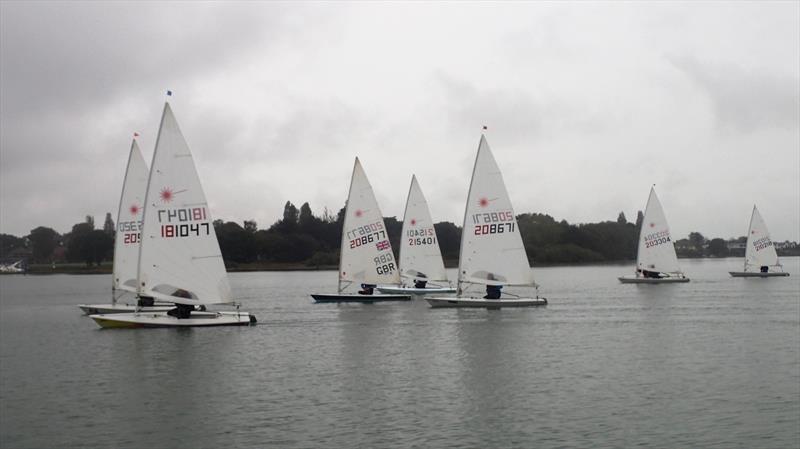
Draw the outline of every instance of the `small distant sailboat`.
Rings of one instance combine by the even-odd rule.
[[[23,260],[19,260],[11,263],[6,263],[0,264],[0,273],[9,273],[13,274],[20,273],[24,273],[25,271],[24,267],[22,266]]]
[[[254,316],[237,310],[228,312],[205,312],[206,305],[233,303],[232,295],[205,195],[189,148],[179,128],[169,104],[165,104],[146,191],[136,282],[137,295],[175,304],[175,308],[167,312],[144,312],[90,315],[102,327],[108,328],[155,327],[184,327],[246,325],[257,322]]]
[[[338,278],[337,294],[310,294],[317,303],[336,303],[347,302],[370,303],[382,301],[401,301],[410,300],[411,296],[407,294],[372,294],[377,284],[398,284],[400,278],[397,264],[394,258],[387,231],[374,193],[358,158],[356,158],[353,170],[343,225]],[[359,293],[345,293],[345,289],[355,282],[361,283],[362,289]]]
[[[457,297],[424,297],[432,307],[472,307],[489,308],[538,306],[547,304],[546,298],[522,298],[507,293],[505,299],[501,295],[501,289],[506,286],[525,286],[538,287],[535,283],[510,199],[501,174],[484,135],[482,135],[480,141],[472,176],[465,212],[460,250]],[[486,295],[482,298],[465,296],[466,289],[473,285],[486,286]]]
[[[137,307],[137,279],[136,281],[143,209],[149,171],[137,143],[134,137],[131,146],[118,210],[113,263],[112,286],[112,302],[108,304],[80,304],[79,307],[86,315],[135,312]],[[150,312],[171,310],[171,305],[144,306],[140,310]],[[128,297],[128,301],[120,302],[121,297]]]
[[[789,276],[788,272],[783,271],[783,266],[779,261],[777,253],[771,239],[765,223],[756,206],[754,205],[751,217],[746,247],[744,266],[743,271],[739,272],[729,272],[732,277],[778,277]]]
[[[638,246],[636,272],[634,276],[625,276],[617,278],[623,283],[639,283],[644,284],[667,283],[681,283],[691,281],[680,269],[673,242],[671,238],[668,224],[660,202],[652,186],[641,226]]]
[[[418,295],[455,293],[456,289],[449,285],[436,233],[427,202],[415,176],[413,175],[409,191],[404,215],[399,258],[400,264],[400,276],[402,284],[398,286],[377,286],[378,290],[383,293],[402,293]],[[438,283],[446,283],[446,287],[435,285]],[[428,283],[434,284],[429,287]]]

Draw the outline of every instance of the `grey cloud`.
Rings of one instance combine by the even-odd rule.
[[[698,85],[708,96],[713,105],[716,118],[721,127],[728,130],[751,131],[760,127],[777,127],[790,129],[796,127],[800,119],[800,81],[796,74],[776,73],[750,66],[746,68],[736,64],[724,64],[704,62],[690,56],[667,58]]]

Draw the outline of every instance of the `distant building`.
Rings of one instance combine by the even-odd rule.
[[[738,257],[742,257],[745,255],[746,243],[746,239],[744,242],[740,239],[732,239],[726,241],[726,245],[728,249],[729,256]]]
[[[726,243],[727,247],[730,251],[734,251],[739,250],[744,251],[746,247],[746,242],[731,241],[727,241]]]

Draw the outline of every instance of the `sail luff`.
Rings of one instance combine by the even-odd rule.
[[[345,215],[342,222],[342,227],[340,247],[340,252],[338,276],[337,293],[341,293],[342,291],[343,264],[344,252],[346,237],[345,231],[349,218],[350,214],[349,214],[352,201],[351,201],[353,190],[353,186],[356,174],[356,170],[360,165],[359,157],[356,157],[351,174],[351,181],[349,186],[347,199],[345,207]]]
[[[112,280],[112,303],[116,303],[117,297],[113,291],[120,290],[131,291],[131,285],[124,289],[122,284],[136,282],[137,274],[139,239],[140,241],[141,210],[143,206],[143,198],[146,188],[146,182],[149,171],[135,139],[133,139],[131,144],[120,196],[116,221],[113,261]],[[132,220],[127,220],[124,215],[125,207],[132,216]]]
[[[485,136],[482,134],[480,139],[476,157],[474,163],[469,185],[462,224],[462,230],[459,251],[459,263],[457,281],[457,296],[461,296],[463,292],[464,275],[465,273],[463,267],[464,262],[466,233],[467,225],[467,219],[469,211],[469,202],[472,196],[473,186],[475,180],[475,176],[478,165],[479,158],[482,146],[485,141]]]
[[[415,174],[412,174],[412,180],[408,190],[406,204],[403,217],[403,226],[401,230],[401,236],[400,247],[398,251],[398,258],[400,265],[401,275],[401,279],[403,276],[403,272],[405,269],[403,262],[404,261],[405,237],[407,230],[407,221],[409,218],[409,211],[411,199],[412,191],[414,187],[416,180]]]
[[[142,215],[141,241],[139,245],[137,269],[137,296],[141,296],[143,294],[142,269],[142,242],[144,238],[144,224],[148,218],[147,213],[150,208],[146,206],[150,203],[150,193],[153,176],[153,169],[160,143],[165,120],[168,103],[165,102],[157,134],[156,141],[150,167],[151,169],[148,175],[147,187],[145,194],[145,200]]]
[[[128,177],[135,146],[136,148],[136,141],[134,138],[132,141],[126,166],[125,174],[123,180],[123,186],[120,193],[120,197],[118,206],[117,221],[116,219],[117,227],[115,234],[115,249],[112,263],[113,269],[112,278],[112,304],[116,304],[116,297],[113,293],[113,291],[117,289],[119,281],[117,270],[120,254],[118,253],[119,243],[119,225],[122,214],[122,206],[128,180]]]

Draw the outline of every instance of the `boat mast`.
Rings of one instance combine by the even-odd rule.
[[[143,290],[143,284],[141,280],[142,267],[141,258],[144,239],[144,225],[147,212],[152,207],[148,207],[149,197],[150,185],[152,181],[154,170],[151,170],[156,159],[159,141],[161,137],[161,132],[164,122],[167,108],[169,107],[169,103],[165,101],[165,105],[164,106],[154,149],[153,156],[150,167],[144,203],[144,208],[142,214],[142,225],[140,228],[140,235],[138,252],[137,271],[136,281],[137,285],[136,295],[137,299],[141,297]],[[138,300],[137,300],[136,311],[138,312],[140,308]],[[168,91],[168,96],[171,96],[171,91]]]
[[[351,201],[351,197],[353,189],[353,183],[356,169],[360,164],[358,157],[356,157],[351,175],[351,183],[348,192],[347,201],[345,207],[345,214],[342,220],[342,225],[340,249],[340,255],[338,272],[337,276],[338,280],[337,289],[337,293],[342,294],[342,268],[343,254],[345,250],[345,236],[346,230],[345,226],[349,215],[349,210]]]
[[[416,179],[414,174],[412,174],[412,180],[408,191],[406,204],[404,212],[402,230],[406,230],[406,222],[409,218],[408,215],[408,211],[411,197],[411,193]],[[400,271],[400,286],[406,285],[403,274],[404,267],[400,267],[400,262],[402,259],[403,250],[405,239],[405,234],[401,234],[400,247],[398,251],[398,257],[397,264]]]
[[[123,186],[121,190],[117,218],[117,228],[119,225],[123,204],[122,204],[126,188],[129,171],[134,149],[136,142],[135,138],[138,133],[134,133],[134,137],[132,141],[126,168],[125,175],[123,179]],[[116,274],[116,264],[113,264],[112,269],[112,305],[116,305],[117,301],[116,290],[117,281]],[[117,255],[115,250],[114,261],[116,261]],[[115,230],[115,232],[115,239],[119,238]],[[118,242],[115,241],[115,247]]]
[[[464,260],[464,248],[466,232],[463,232],[466,228],[469,209],[469,203],[480,153],[482,144],[485,140],[485,132],[489,129],[485,124],[482,128],[482,132],[478,148],[476,155],[467,196],[467,200],[465,202],[465,207],[464,216],[462,222],[462,232],[459,253],[459,263],[457,279],[457,285],[456,296],[461,297],[463,293],[463,275],[462,264]]]

